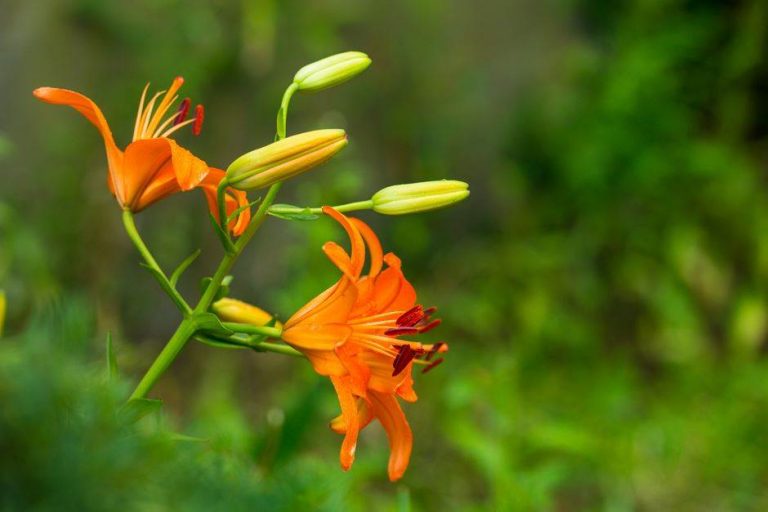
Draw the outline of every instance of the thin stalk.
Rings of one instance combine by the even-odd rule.
[[[197,328],[191,319],[185,318],[180,324],[173,335],[142,378],[128,400],[144,398],[154,385],[159,378],[168,368],[185,345],[191,336],[193,336]]]
[[[197,331],[195,317],[208,311],[220,288],[221,284],[244,249],[266,218],[268,211],[281,187],[282,183],[278,182],[271,186],[247,228],[234,244],[234,251],[226,253],[195,308],[189,311],[189,306],[181,299],[185,309],[185,317],[171,338],[140,381],[130,398],[136,399],[145,397],[157,380],[170,365],[186,343]],[[129,211],[123,215],[127,231],[151,267],[158,270],[160,276],[165,277],[149,251],[139,237]],[[286,132],[286,120],[289,101],[298,87],[294,82],[285,91],[277,119],[276,140],[284,139]],[[258,345],[265,350],[292,355],[297,355],[291,347],[265,342]],[[162,280],[158,277],[163,287],[172,298],[179,296],[166,277]]]
[[[322,207],[306,207],[308,208],[294,207],[285,205],[271,206],[268,213],[283,214],[299,214],[303,213],[322,214]],[[373,205],[372,200],[364,200],[336,206],[332,207],[339,212],[345,213],[355,211],[371,209]]]
[[[232,331],[249,334],[254,334],[266,336],[273,338],[280,338],[282,334],[282,329],[277,327],[263,326],[257,326],[249,324],[236,323],[232,322],[222,322],[223,326]]]
[[[189,305],[172,284],[147,247],[137,230],[132,212],[124,209],[123,216],[123,221],[126,232],[142,256],[146,264],[151,270],[153,275],[163,289],[169,296],[181,311],[184,315],[188,315],[193,311]]]

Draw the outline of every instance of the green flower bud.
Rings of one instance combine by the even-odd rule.
[[[323,129],[291,136],[245,154],[233,161],[227,170],[227,181],[234,188],[244,190],[263,188],[298,175],[328,160],[347,145],[347,139],[345,131],[341,129]]]
[[[295,74],[294,81],[300,91],[317,91],[337,85],[352,78],[366,69],[371,64],[371,59],[364,53],[356,51],[351,51],[334,55],[304,66]]]
[[[467,183],[454,180],[439,180],[425,182],[396,185],[384,188],[374,194],[371,200],[373,210],[379,213],[389,215],[399,215],[426,211],[446,207],[465,199],[470,193]]]

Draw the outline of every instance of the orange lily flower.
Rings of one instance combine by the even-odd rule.
[[[205,162],[177,144],[170,136],[183,127],[192,124],[194,135],[200,134],[204,113],[203,105],[197,105],[194,118],[186,120],[191,104],[189,98],[182,101],[179,108],[169,114],[169,110],[178,98],[177,93],[184,80],[178,76],[166,91],[158,92],[145,104],[149,83],[142,94],[134,127],[133,140],[123,151],[116,144],[109,126],[99,107],[89,98],[77,92],[60,88],[40,87],[33,92],[34,96],[47,103],[70,106],[79,112],[99,130],[104,141],[108,164],[108,185],[122,208],[136,213],[155,202],[177,192],[202,188],[208,201],[211,212],[218,218],[218,209],[216,205],[216,188],[224,175],[223,171],[209,167]],[[227,191],[226,210],[229,214],[248,203],[244,193],[232,189]],[[234,234],[240,234],[246,227],[250,218],[250,211],[246,208],[228,225]]]
[[[339,281],[300,309],[286,322],[282,337],[289,344],[306,355],[318,373],[330,377],[339,398],[341,415],[330,423],[332,429],[345,435],[340,454],[341,467],[346,471],[353,463],[358,434],[373,418],[379,419],[387,434],[391,450],[388,468],[389,479],[394,481],[402,477],[407,467],[412,449],[412,431],[396,397],[412,402],[416,400],[411,373],[414,363],[424,365],[427,372],[442,361],[442,357],[432,361],[434,354],[448,350],[444,343],[429,345],[398,338],[428,331],[440,324],[440,320],[429,320],[435,308],[425,309],[416,303],[416,292],[401,272],[401,261],[392,253],[384,254],[378,239],[370,227],[358,219],[349,218],[329,207],[322,210],[342,225],[351,239],[350,254],[334,242],[327,242],[322,249],[343,274]],[[366,245],[371,255],[368,275],[361,275],[366,258]]]

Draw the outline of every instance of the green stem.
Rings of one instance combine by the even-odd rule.
[[[160,285],[181,311],[185,315],[191,314],[192,310],[185,300],[174,287],[149,250],[137,230],[132,212],[124,209],[123,216],[123,221],[126,232],[142,256],[147,266]]]
[[[269,208],[269,213],[284,214],[299,214],[303,213],[322,214],[322,207],[308,207],[304,208],[285,205],[281,205],[277,206],[273,206]],[[336,206],[332,207],[339,212],[345,213],[354,211],[371,209],[374,206],[372,200],[364,200]]]
[[[223,232],[229,237],[229,233],[226,210],[226,189],[229,184],[226,177],[220,181],[217,190],[217,200],[219,216],[219,224]]]
[[[232,322],[222,322],[223,326],[232,331],[241,333],[262,335],[274,338],[280,338],[282,334],[282,329],[277,327],[263,326],[257,326],[249,324],[236,323]]]
[[[180,324],[175,332],[161,352],[144,375],[134,391],[130,396],[129,400],[144,398],[154,385],[159,378],[171,364],[189,339],[195,332],[197,328],[194,323],[190,318],[185,318]]]
[[[268,211],[283,183],[279,182],[271,186],[247,228],[234,244],[234,250],[226,253],[199,301],[193,310],[181,299],[184,306],[185,317],[171,338],[142,378],[130,399],[144,398],[157,380],[170,365],[186,343],[197,332],[196,316],[207,312],[216,296],[221,284],[244,249],[266,218]],[[150,266],[158,271],[158,279],[165,276],[138,235],[130,211],[123,214],[127,231]],[[286,132],[286,120],[289,102],[298,85],[293,82],[284,93],[278,115],[276,140],[284,139]],[[289,347],[265,342],[259,346],[268,347],[272,351],[293,355],[296,351]],[[179,296],[174,287],[173,288],[165,277],[160,284],[168,283],[167,291],[172,298]]]

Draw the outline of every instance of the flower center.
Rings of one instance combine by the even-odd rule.
[[[133,140],[168,137],[178,130],[188,125],[193,124],[192,130],[194,135],[199,135],[201,130],[204,117],[204,109],[202,105],[196,105],[195,110],[195,116],[191,119],[186,119],[189,113],[191,105],[191,101],[188,97],[180,103],[178,110],[169,114],[169,110],[178,98],[177,93],[184,81],[182,77],[176,77],[167,90],[156,93],[149,101],[145,103],[149,83],[145,86],[140,100],[134,128]]]
[[[356,341],[370,350],[392,358],[393,376],[397,375],[406,369],[411,362],[425,366],[421,373],[426,373],[444,361],[442,357],[432,361],[435,354],[447,350],[445,343],[439,342],[432,345],[426,345],[415,341],[396,339],[400,336],[420,334],[432,330],[441,323],[441,319],[430,319],[437,309],[433,307],[425,309],[420,304],[394,317],[398,312],[392,312],[356,319],[352,324]]]

